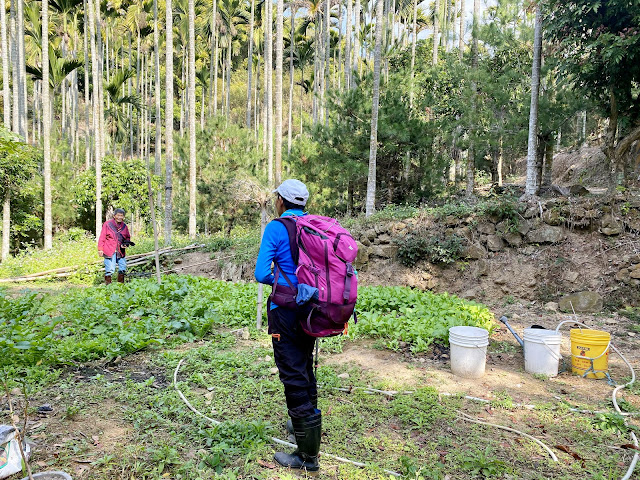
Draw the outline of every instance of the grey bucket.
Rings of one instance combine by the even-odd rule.
[[[72,477],[68,474],[64,472],[58,471],[51,471],[47,472],[42,472],[33,474],[32,476],[34,480],[72,480]],[[21,480],[29,480],[28,476]]]

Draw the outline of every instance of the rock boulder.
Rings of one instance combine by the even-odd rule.
[[[479,233],[487,235],[493,235],[496,231],[495,227],[492,223],[486,222],[480,222],[477,226],[476,228]]]
[[[606,214],[608,215],[604,215],[601,221],[601,225],[600,232],[605,235],[610,236],[621,234],[623,225],[620,221],[611,214]]]
[[[355,261],[356,265],[360,266],[368,263],[369,259],[370,251],[370,249],[362,243],[357,241],[356,242],[358,249],[358,254]]]
[[[522,236],[518,233],[507,233],[503,235],[504,239],[510,246],[514,247],[518,247],[522,245],[523,241],[523,240]]]
[[[474,243],[469,246],[465,249],[463,253],[463,257],[473,259],[482,259],[487,257],[487,253],[485,249],[481,245]]]
[[[505,244],[501,237],[497,235],[489,235],[487,239],[487,246],[489,250],[495,252],[504,250]]]
[[[596,313],[601,311],[603,307],[603,299],[601,295],[596,292],[590,291],[585,291],[565,296],[558,301],[559,307],[562,312],[571,313],[575,310],[576,313]]]
[[[394,258],[396,255],[398,250],[398,246],[394,245],[373,245],[369,251],[370,255],[376,256],[389,259]]]
[[[544,224],[539,227],[533,230],[528,232],[527,239],[529,243],[556,243],[560,242],[565,239],[565,234],[562,227],[552,226]]]

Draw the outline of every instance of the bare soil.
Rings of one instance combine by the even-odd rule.
[[[574,148],[564,148],[555,153],[552,168],[552,178],[554,184],[564,186],[582,184],[593,193],[600,193],[605,190],[609,180],[609,174],[606,167],[606,158],[600,146],[585,146]],[[516,170],[520,175],[511,179],[518,184],[524,185],[526,177],[526,157],[521,157],[517,163]]]
[[[508,396],[516,403],[523,405],[540,405],[564,401],[581,408],[605,408],[614,388],[607,380],[585,379],[571,373],[568,356],[570,349],[567,330],[561,351],[566,356],[564,370],[555,378],[536,377],[524,372],[524,360],[522,350],[506,327],[501,327],[492,336],[487,361],[485,375],[479,379],[466,379],[452,375],[448,355],[438,356],[430,352],[423,356],[413,356],[407,353],[376,349],[370,343],[346,344],[343,353],[331,355],[321,361],[326,364],[353,365],[371,373],[374,380],[384,385],[385,389],[393,390],[431,386],[443,394],[455,394],[459,393],[492,401]],[[621,358],[611,354],[609,364],[611,377],[622,384],[631,374]],[[616,344],[636,369],[639,365],[636,342],[616,340]],[[640,408],[640,397],[623,391],[621,396],[635,406]],[[518,331],[529,325],[520,320],[511,324]]]
[[[62,451],[68,451],[69,445],[75,445],[78,452],[71,460],[73,471],[69,472],[74,478],[82,478],[93,469],[92,465],[95,461],[108,455],[119,455],[132,436],[132,426],[121,420],[123,408],[109,399],[97,401],[88,401],[88,408],[81,413],[67,417],[64,412],[53,412],[49,414],[39,414],[39,418],[29,421],[27,432],[30,440],[35,444],[33,461],[41,470],[46,468],[50,459],[59,457]],[[61,398],[54,398],[54,405],[64,404],[65,400]]]

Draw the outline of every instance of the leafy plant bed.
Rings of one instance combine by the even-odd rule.
[[[464,300],[449,294],[440,294],[403,287],[365,287],[359,290],[358,311],[359,320],[354,329],[354,334],[384,339],[387,347],[394,350],[399,349],[401,342],[410,343],[412,353],[425,352],[434,340],[448,346],[448,331],[450,327],[462,325],[482,327],[491,333],[495,327],[494,316],[484,305]]]
[[[69,290],[55,296],[28,291],[15,297],[0,294],[0,316],[3,327],[0,337],[0,367],[32,367],[36,365],[66,365],[103,358],[111,359],[149,347],[169,346],[204,337],[214,327],[236,328],[253,325],[256,307],[257,284],[234,284],[197,277],[181,276],[166,276],[160,286],[152,279],[139,279],[128,283]],[[396,348],[399,342],[411,343],[413,352],[423,352],[434,339],[446,343],[448,328],[455,325],[476,325],[492,329],[492,315],[486,307],[459,299],[454,296],[433,294],[400,287],[365,287],[361,289],[358,309],[360,321],[352,327],[350,337],[366,336],[386,339],[390,348]]]
[[[203,337],[214,326],[240,327],[254,317],[257,286],[249,284],[237,285],[195,277],[168,276],[160,286],[153,280],[140,280],[124,284],[70,290],[58,295],[40,295],[31,291],[16,297],[0,296],[0,319],[3,328],[0,334],[0,367],[71,364],[102,358],[113,358],[149,347],[181,343]]]

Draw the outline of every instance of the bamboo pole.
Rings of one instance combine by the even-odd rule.
[[[262,310],[263,308],[264,284],[260,283],[259,282],[258,287],[257,307],[256,312],[257,317],[256,320],[256,327],[259,331],[262,326],[262,317],[263,315]],[[267,223],[267,208],[266,201],[260,205],[261,209],[261,240]]]

